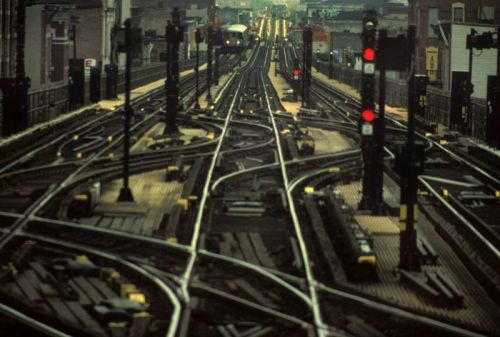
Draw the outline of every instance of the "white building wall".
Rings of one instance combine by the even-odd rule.
[[[469,66],[469,50],[466,49],[466,38],[473,27],[480,35],[484,32],[495,32],[495,27],[458,24],[453,24],[451,34],[450,55],[451,59],[448,88],[451,87],[452,71],[461,71],[468,72]],[[487,76],[496,75],[497,53],[497,49],[490,49],[478,50],[474,49],[472,68],[472,82],[474,86],[474,90],[473,97],[482,98],[486,98],[487,92]]]
[[[41,85],[41,78],[42,64],[41,53],[42,47],[45,42],[44,30],[42,28],[42,12],[45,6],[41,5],[37,5],[33,6],[26,7],[26,35],[25,54],[25,66],[26,74],[31,80],[31,89],[38,89]]]

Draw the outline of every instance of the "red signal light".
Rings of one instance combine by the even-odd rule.
[[[375,118],[375,114],[373,110],[369,109],[366,109],[362,111],[361,116],[363,120],[363,121],[368,122],[373,122]]]
[[[375,50],[372,48],[366,48],[363,53],[363,57],[365,61],[374,61],[375,59]]]
[[[299,76],[299,69],[294,69],[293,72],[293,76]]]

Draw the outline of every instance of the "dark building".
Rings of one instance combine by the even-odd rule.
[[[2,0],[0,4],[0,58],[0,78],[7,77],[13,77],[15,68],[15,49],[16,41],[15,43],[16,36],[15,29],[16,21],[15,17],[17,0]]]

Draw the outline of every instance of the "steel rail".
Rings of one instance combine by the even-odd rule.
[[[282,148],[281,145],[280,136],[272,110],[268,91],[264,79],[264,75],[261,71],[261,80],[263,85],[265,97],[269,115],[272,123],[275,135],[280,165],[284,184],[286,188],[286,194],[292,221],[299,245],[306,275],[306,278],[310,295],[314,320],[316,331],[319,337],[325,336],[327,328],[322,319],[320,306],[316,289],[316,280],[314,279],[304,238],[301,231],[299,222],[292,196],[288,188],[289,184],[288,176]],[[267,56],[268,58],[270,47],[266,54],[266,62],[263,63],[267,66]]]
[[[452,333],[470,337],[485,337],[485,336],[465,329],[460,327],[454,326],[444,322],[419,314],[405,310],[401,308],[389,305],[385,303],[366,298],[353,293],[335,288],[329,287],[321,283],[318,283],[318,288],[330,294],[358,303],[371,309],[384,312],[410,320],[417,321],[417,322],[443,329]]]
[[[230,105],[218,143],[212,157],[212,160],[207,175],[201,198],[199,205],[199,209],[194,226],[192,238],[190,244],[190,248],[191,256],[189,260],[184,273],[181,278],[183,281],[181,285],[181,291],[186,302],[188,303],[190,299],[188,288],[198,253],[197,249],[199,244],[199,239],[204,212],[208,197],[210,193],[209,189],[212,178],[222,146],[224,138],[227,132],[229,123],[230,123],[234,107],[238,97],[238,93],[241,89],[243,83],[243,79],[241,75],[242,70],[246,68],[241,68],[233,74],[226,84],[218,97],[222,97],[222,92],[229,89],[229,84],[234,85],[235,78],[239,76],[239,82],[236,88],[235,94]],[[255,64],[256,57],[252,59],[252,64]],[[254,55],[257,55],[259,49],[258,47]]]
[[[87,252],[105,259],[113,261],[122,265],[132,270],[153,282],[164,292],[170,300],[173,307],[173,312],[171,318],[171,322],[167,331],[164,337],[174,337],[179,325],[181,313],[181,305],[179,300],[176,295],[161,279],[135,264],[114,255],[97,250],[91,247],[84,246],[79,244],[69,243],[59,240],[57,240],[38,235],[30,234],[23,234],[23,236],[48,243],[68,248]]]
[[[462,222],[472,234],[476,236],[476,237],[495,257],[497,261],[500,261],[500,250],[481,233],[459,212],[434,189],[431,184],[427,182],[426,178],[420,176],[418,179],[448,210]]]

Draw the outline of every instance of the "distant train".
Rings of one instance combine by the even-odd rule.
[[[226,26],[223,30],[223,36],[224,40],[223,42],[222,53],[229,54],[234,54],[239,53],[244,50],[249,46],[250,40],[250,36],[249,29],[247,26],[239,24]]]

